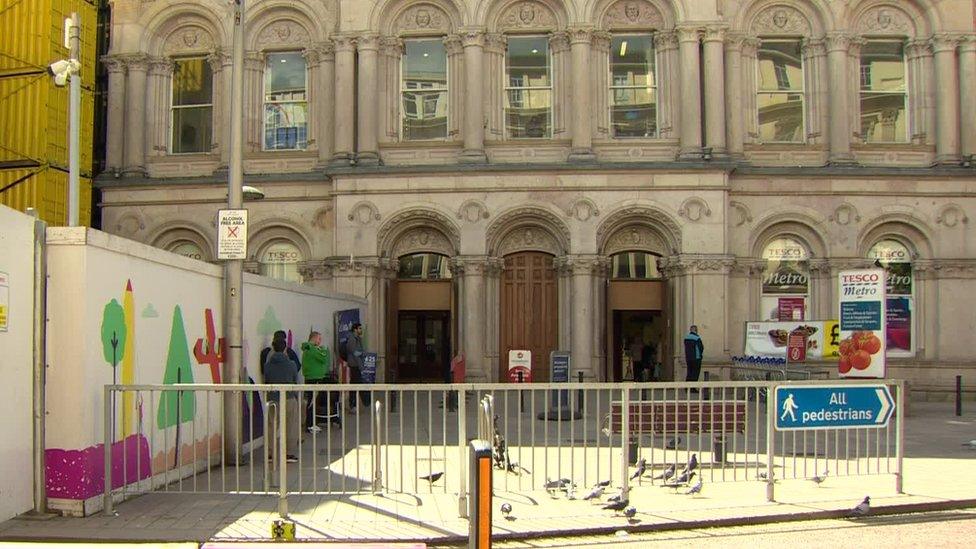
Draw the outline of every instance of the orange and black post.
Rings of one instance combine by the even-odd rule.
[[[469,517],[469,549],[489,549],[491,545],[492,515],[492,447],[486,440],[471,440],[469,448]]]

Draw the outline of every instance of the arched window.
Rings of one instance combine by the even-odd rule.
[[[303,281],[298,269],[299,264],[304,258],[299,248],[289,241],[277,240],[265,246],[259,253],[260,274],[280,280],[299,283]]]
[[[451,274],[448,257],[439,254],[429,253],[417,253],[406,255],[399,258],[399,269],[398,278],[401,280],[434,280],[451,279]]]
[[[305,59],[301,52],[278,52],[267,54],[265,70],[264,95],[264,150],[302,150],[306,148],[308,139],[307,68]]]
[[[776,320],[783,321],[806,320],[806,313],[808,309],[809,289],[809,252],[806,246],[793,238],[781,237],[770,241],[763,250],[763,258],[767,261],[762,283],[761,312],[762,320]]]
[[[885,268],[887,281],[886,330],[887,352],[888,356],[914,356],[914,324],[913,320],[914,298],[914,285],[912,263],[913,255],[907,246],[900,241],[888,238],[880,240],[870,249],[868,258],[875,261],[875,265]]]
[[[401,71],[401,135],[404,140],[445,139],[448,135],[448,57],[443,38],[415,38],[405,40]]]
[[[172,244],[168,249],[171,252],[186,257],[202,261],[206,261],[206,256],[204,252],[197,243],[187,240],[181,240]]]
[[[621,280],[656,280],[662,278],[658,269],[657,259],[659,256],[654,254],[645,252],[635,252],[631,251],[614,254],[611,259],[611,278]]]

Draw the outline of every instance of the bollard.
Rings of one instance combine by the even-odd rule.
[[[712,450],[713,454],[712,459],[712,463],[722,464],[726,463],[727,459],[725,449],[725,440],[724,436],[719,435],[714,437]]]
[[[960,417],[962,414],[962,375],[956,375],[956,384],[955,407],[955,416]]]
[[[585,392],[582,388],[578,390],[577,401],[577,411],[581,418],[582,417],[584,406],[584,398]],[[584,381],[584,374],[581,370],[578,373],[578,382],[582,384]]]
[[[469,497],[468,501],[469,509],[468,513],[469,523],[469,549],[491,549],[492,511],[492,449],[490,443],[485,440],[472,440],[469,446]]]
[[[374,441],[373,448],[373,460],[374,464],[373,469],[372,490],[374,494],[381,492],[383,487],[382,474],[382,447],[383,443],[382,436],[382,404],[378,400],[374,403],[373,420],[373,437]]]

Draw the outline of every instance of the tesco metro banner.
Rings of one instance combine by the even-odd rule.
[[[886,275],[883,269],[857,270],[839,272],[839,312],[840,334],[838,370],[841,377],[874,378],[884,378],[886,374],[885,347],[886,323]]]

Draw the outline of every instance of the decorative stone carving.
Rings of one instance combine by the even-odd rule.
[[[595,216],[598,216],[600,212],[595,203],[591,200],[584,197],[576,200],[567,211],[567,216],[582,221],[586,221]]]
[[[733,217],[734,221],[736,227],[752,222],[753,218],[749,209],[745,204],[735,201],[731,201],[729,204],[731,209],[736,213]]]
[[[936,222],[950,228],[955,227],[958,223],[968,224],[968,218],[963,210],[959,205],[952,203],[945,205],[939,209],[936,220]]]
[[[405,52],[405,45],[403,40],[397,37],[381,37],[379,40],[379,49],[382,54],[386,56],[399,58]],[[445,38],[445,44],[447,44],[447,38]]]
[[[484,219],[488,219],[490,214],[486,206],[481,201],[471,199],[463,202],[460,207],[457,214],[457,219],[462,219],[470,223],[474,223]]]
[[[458,55],[463,54],[463,46],[461,37],[455,34],[444,36],[443,42],[445,46],[445,50],[448,56]]]
[[[609,30],[633,28],[658,29],[664,27],[664,19],[658,9],[649,2],[642,0],[621,0],[612,5],[604,14],[602,22],[603,28]]]
[[[827,220],[835,222],[840,225],[845,226],[853,222],[860,222],[861,218],[856,208],[847,202],[838,206]]]
[[[540,251],[553,254],[561,253],[560,246],[554,237],[543,227],[531,225],[515,228],[508,232],[502,239],[497,251],[498,255],[502,257],[509,254],[524,251]]]
[[[357,43],[357,37],[350,35],[337,35],[333,37],[333,42],[335,51],[354,51]]]
[[[315,50],[318,54],[321,61],[334,61],[335,48],[334,45],[331,41],[326,41],[313,44],[308,48],[311,50]]]
[[[474,46],[484,47],[486,38],[484,31],[476,29],[468,29],[459,34],[463,47]]]
[[[598,51],[605,52],[609,51],[612,36],[610,33],[603,31],[595,31],[592,33],[591,44],[593,49]]]
[[[610,238],[602,251],[608,256],[625,251],[644,251],[659,254],[666,253],[668,249],[666,244],[657,232],[647,226],[634,224],[617,230]]]
[[[417,227],[407,231],[400,236],[393,248],[391,256],[396,258],[415,253],[429,252],[450,256],[454,255],[454,248],[446,236],[437,229],[426,227]]]
[[[380,252],[393,249],[411,230],[420,229],[436,232],[446,237],[447,246],[443,254],[453,256],[460,247],[459,231],[453,222],[446,216],[434,210],[423,208],[414,208],[398,212],[388,218],[377,232],[377,241]]]
[[[888,34],[895,34],[901,36],[914,34],[914,27],[905,13],[890,6],[880,6],[869,9],[861,15],[855,28],[858,33],[871,35]]]
[[[790,6],[776,5],[763,10],[753,21],[750,29],[752,34],[756,36],[767,35],[799,35],[806,36],[812,34],[811,25],[802,12]]]
[[[109,73],[125,73],[125,64],[124,59],[117,55],[104,55],[100,57],[101,63]]]
[[[116,231],[121,234],[132,235],[140,231],[145,230],[145,225],[142,219],[137,215],[133,213],[126,213],[120,217],[116,225]]]
[[[491,224],[486,233],[486,240],[490,245],[500,241],[502,236],[507,237],[506,233],[512,227],[518,226],[533,225],[540,231],[545,231],[548,235],[550,230],[559,235],[559,240],[553,239],[554,248],[552,253],[559,255],[561,247],[559,241],[568,244],[570,240],[569,230],[559,217],[540,207],[527,206],[510,210],[502,214]]]
[[[678,215],[686,218],[694,222],[698,221],[703,217],[711,217],[711,211],[706,201],[698,197],[692,197],[685,200],[678,211]]]
[[[540,2],[524,1],[512,5],[499,16],[499,28],[505,30],[548,29],[556,27],[557,19],[550,9]]]
[[[570,47],[569,33],[562,31],[552,32],[549,38],[550,47],[553,53],[557,53],[568,50]]]
[[[404,10],[396,20],[393,26],[393,30],[395,34],[404,33],[437,31],[448,32],[450,29],[450,18],[437,6],[430,4],[419,4]]]
[[[311,260],[299,262],[298,269],[299,273],[304,280],[323,280],[331,279],[334,275],[335,265],[324,260]]]
[[[586,27],[574,27],[566,31],[571,44],[580,43],[590,43],[593,36],[593,29]]]
[[[310,40],[308,31],[297,22],[286,20],[274,22],[266,26],[259,32],[256,40],[256,44],[259,49],[270,47],[291,46],[303,46],[309,43]]]
[[[486,51],[497,53],[505,53],[507,45],[507,39],[506,35],[498,33],[487,33],[485,36],[485,41],[484,46]]]
[[[662,232],[666,232],[668,236],[673,243],[673,247],[666,236],[661,249],[664,255],[677,253],[681,246],[681,228],[668,213],[655,207],[638,205],[618,209],[598,227],[596,236],[598,243],[606,242],[605,238],[615,232],[621,227],[635,223],[640,224],[658,225]]]
[[[353,206],[347,216],[348,220],[365,226],[371,224],[375,221],[382,219],[378,209],[371,201],[360,201]]]
[[[312,226],[321,229],[325,229],[331,225],[330,220],[332,216],[333,206],[333,202],[328,202],[315,212],[312,217]]]
[[[179,29],[167,36],[162,49],[163,54],[169,56],[190,53],[208,52],[214,49],[215,45],[210,32],[199,26],[193,25],[189,25]]]

